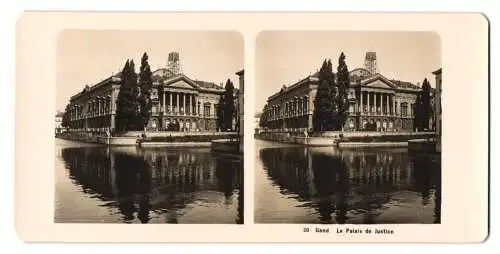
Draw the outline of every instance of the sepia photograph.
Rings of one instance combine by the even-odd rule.
[[[16,29],[15,191],[14,229],[23,242],[212,243],[408,243],[468,243],[485,241],[489,234],[489,166],[488,162],[489,24],[484,15],[440,13],[238,12],[27,12],[20,16]]]
[[[211,31],[190,32],[115,30],[64,30],[57,36],[57,76],[55,128],[56,146],[54,223],[128,223],[243,224],[243,182],[243,117],[244,65],[243,38],[240,33]]]
[[[256,45],[256,90],[254,129],[256,158],[255,165],[255,223],[361,224],[432,224],[441,222],[441,48],[439,35],[433,32],[377,31],[264,31],[258,35]]]

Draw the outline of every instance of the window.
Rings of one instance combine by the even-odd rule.
[[[210,112],[211,114],[210,109],[210,104],[205,104],[204,107],[204,114],[205,116],[209,116],[211,115]]]
[[[403,116],[407,116],[408,110],[408,106],[406,102],[404,103],[399,104],[401,105],[401,115]]]

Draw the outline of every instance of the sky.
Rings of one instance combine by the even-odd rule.
[[[349,70],[364,66],[365,52],[374,51],[377,55],[377,64],[379,72],[387,78],[402,80],[421,85],[425,77],[429,80],[431,87],[435,87],[435,76],[431,73],[441,67],[441,49],[439,35],[432,32],[359,32],[343,31],[339,32],[331,31],[266,31],[260,33],[257,38],[256,48],[255,107],[256,112],[260,112],[265,104],[268,97],[278,91],[284,85],[288,86],[319,70],[324,59],[331,59],[335,73],[338,63],[338,59],[342,51],[346,56],[346,61]]]
[[[138,73],[143,52],[147,52],[152,70],[166,67],[169,52],[174,51],[179,52],[183,73],[193,79],[208,81],[219,84],[225,82],[228,78],[232,80],[235,87],[238,87],[238,77],[235,73],[244,68],[244,43],[242,35],[236,32],[195,31],[191,32],[163,31],[130,31],[108,30],[65,30],[60,33],[57,40],[57,83],[56,106],[59,111],[63,111],[71,96],[79,92],[87,85],[93,85],[108,77],[121,71],[127,59],[133,59]]]

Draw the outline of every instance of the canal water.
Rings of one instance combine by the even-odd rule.
[[[292,146],[256,140],[255,223],[299,223],[342,224],[404,224],[409,223],[422,224],[441,223],[441,162],[439,156],[409,153],[406,148],[348,148]]]
[[[58,223],[178,223],[201,224],[213,223],[226,224],[243,224],[243,181],[242,158],[212,153],[209,148],[161,148],[149,149],[133,147],[111,147],[85,144],[57,139],[56,144],[56,175],[54,220]]]

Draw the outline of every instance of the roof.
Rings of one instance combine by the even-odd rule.
[[[408,89],[421,89],[420,87],[409,82],[405,81],[396,80],[392,79],[394,80],[389,80],[393,83],[399,88]]]
[[[241,70],[235,73],[236,75],[240,76],[244,75],[244,70],[245,69]]]
[[[54,116],[59,117],[63,117],[64,116],[64,112],[59,112]]]
[[[439,69],[433,72],[432,73],[436,75],[438,75],[442,73],[442,68],[439,68]]]
[[[198,80],[194,80],[195,83],[202,88],[215,89],[225,90],[224,89],[223,87],[216,84],[212,82]]]
[[[91,86],[87,85],[78,93],[70,97],[70,100],[73,100],[86,93],[87,92],[94,90],[98,88],[107,84],[113,83],[117,84],[121,81],[120,77],[121,75],[121,71],[120,73],[114,74],[109,77],[104,79],[96,84]]]

